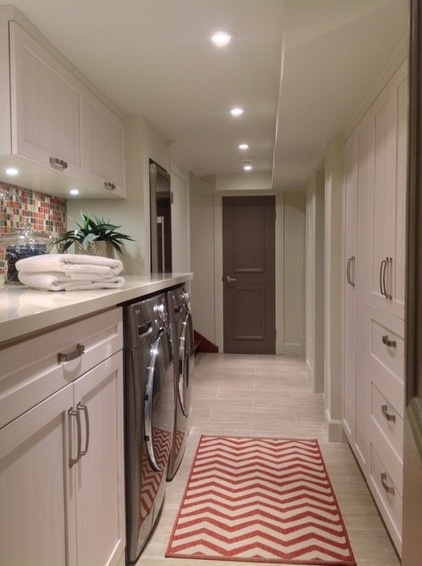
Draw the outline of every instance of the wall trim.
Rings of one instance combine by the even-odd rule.
[[[325,420],[327,424],[328,432],[328,438],[329,442],[344,442],[343,428],[341,420],[335,419],[331,419],[330,414],[328,410],[326,410],[325,415]]]

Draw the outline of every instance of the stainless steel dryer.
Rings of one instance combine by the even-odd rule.
[[[167,477],[168,481],[173,479],[182,460],[185,451],[189,429],[189,417],[191,409],[191,381],[193,373],[194,359],[194,336],[191,313],[189,307],[190,296],[186,284],[171,290],[167,293],[174,363],[174,380],[175,414],[173,433],[173,439]]]
[[[167,471],[171,447],[174,422],[174,376],[173,357],[170,339],[166,294],[162,294],[124,306],[125,334],[125,458],[126,492],[126,527],[127,533],[126,560],[130,565],[136,562],[156,522],[164,499]]]

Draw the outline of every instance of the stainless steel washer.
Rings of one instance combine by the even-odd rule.
[[[127,563],[132,564],[136,562],[157,520],[164,498],[168,464],[172,443],[174,420],[174,376],[173,357],[170,339],[166,294],[162,294],[124,306],[125,334],[125,458],[126,492],[126,526],[127,534],[126,557]]]
[[[174,363],[174,382],[175,414],[172,446],[167,476],[168,481],[173,479],[182,460],[185,451],[189,429],[189,417],[191,410],[191,388],[194,363],[194,336],[191,313],[189,307],[190,298],[187,287],[184,285],[167,292]]]

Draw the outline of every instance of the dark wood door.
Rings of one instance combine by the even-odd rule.
[[[223,197],[223,270],[224,338],[224,353],[275,354],[275,196],[259,196],[257,197]]]

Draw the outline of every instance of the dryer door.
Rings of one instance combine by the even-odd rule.
[[[173,366],[169,336],[165,330],[161,328],[151,346],[144,403],[145,427],[145,440],[150,462],[154,470],[158,472],[164,471],[167,467],[171,445],[174,417],[173,372]]]

